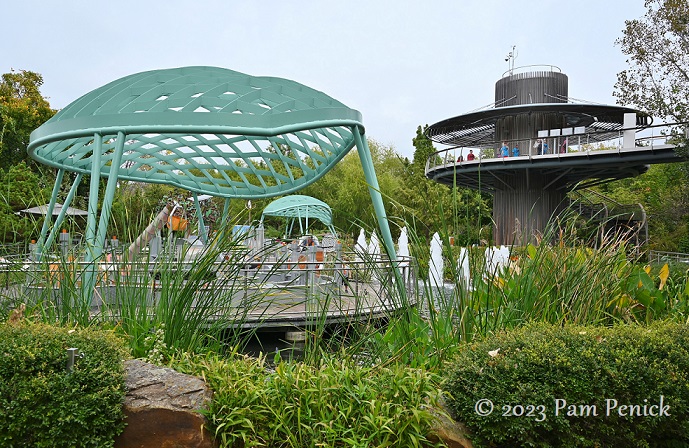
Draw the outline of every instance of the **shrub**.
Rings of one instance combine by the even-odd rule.
[[[362,367],[343,360],[325,360],[320,367],[294,362],[279,362],[272,373],[267,370],[263,360],[244,357],[228,360],[213,355],[205,358],[188,356],[172,363],[176,369],[204,376],[214,393],[212,402],[205,414],[222,447],[267,446],[271,447],[376,446],[416,447],[433,445],[427,440],[434,418],[428,407],[437,403],[438,390],[428,373],[399,366],[387,368]]]
[[[43,324],[21,323],[2,323],[0,327],[0,414],[0,447],[104,447],[113,446],[115,437],[124,429],[124,416],[122,408],[125,392],[123,359],[124,355],[123,344],[112,333],[87,329],[72,330]],[[66,371],[67,348],[79,348],[85,356],[77,360],[72,372]]]
[[[473,433],[475,446],[577,446],[686,446],[689,440],[689,329],[686,325],[660,321],[650,326],[620,325],[612,327],[557,326],[535,324],[497,334],[464,346],[455,360],[443,387],[451,395],[448,404],[455,418],[464,422]],[[478,415],[490,410],[490,403],[480,400],[492,400],[493,412],[485,416]],[[639,405],[638,408],[622,408],[627,405]],[[656,407],[661,399],[665,408]]]

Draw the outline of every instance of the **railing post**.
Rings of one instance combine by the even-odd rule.
[[[636,117],[636,113],[625,113],[623,120],[623,142],[622,149],[631,149],[635,148]]]

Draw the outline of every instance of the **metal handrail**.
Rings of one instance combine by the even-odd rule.
[[[536,71],[544,71],[557,72],[562,73],[562,69],[554,65],[544,64],[533,64],[531,65],[526,65],[512,68],[502,74],[503,79],[507,75],[512,75],[522,73],[526,73]],[[533,70],[539,67],[543,70]]]
[[[650,250],[648,257],[650,262],[661,262],[667,260],[686,263],[689,263],[689,254],[684,253],[674,252],[660,251]]]
[[[502,155],[485,155],[484,151],[490,148],[494,149],[500,146],[502,141],[507,141],[511,151],[515,143],[522,148],[526,147],[518,158],[539,158],[545,156],[557,156],[558,158],[563,154],[559,152],[560,141],[564,138],[570,140],[576,138],[576,143],[567,143],[567,153],[577,153],[582,150],[569,151],[573,147],[583,148],[592,141],[591,136],[602,134],[610,134],[609,130],[590,132],[583,134],[577,134],[544,138],[535,137],[529,139],[507,140],[493,140],[486,145],[473,147],[465,146],[455,146],[436,151],[429,156],[426,162],[425,173],[427,174],[432,170],[439,167],[445,168],[449,166],[461,165],[466,163],[475,164],[480,164],[484,158],[493,160],[502,158]],[[651,130],[652,136],[643,136],[635,139],[635,149],[644,148],[652,151],[656,145],[666,145],[674,136],[666,130],[679,125],[689,129],[689,122],[674,123],[645,126],[644,130]],[[529,154],[536,139],[556,139],[556,143],[548,154]],[[617,136],[606,140],[608,142],[621,141],[624,131],[637,130],[635,126],[634,128],[624,128],[617,131]],[[466,161],[466,155],[471,148],[476,154],[476,158],[470,161]],[[621,142],[614,145],[619,154],[625,150]],[[655,135],[654,131],[662,128],[663,132]],[[586,148],[586,151],[595,151],[600,149],[594,148]],[[463,155],[463,160],[458,160],[459,155]],[[593,139],[597,143],[602,144],[606,142],[599,142]],[[656,143],[659,139],[663,143]]]

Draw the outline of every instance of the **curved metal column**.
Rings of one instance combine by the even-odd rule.
[[[94,136],[94,141],[95,147],[93,151],[93,162],[91,166],[89,197],[87,225],[85,235],[85,241],[87,248],[84,261],[89,262],[95,258],[94,250],[95,246],[96,229],[98,213],[99,186],[100,182],[102,151],[102,135],[97,132]]]
[[[64,175],[65,169],[59,169],[56,178],[51,197],[43,224],[38,242],[36,248],[36,260],[40,261],[42,257],[47,233],[52,221],[52,215],[59,191]]]
[[[96,237],[95,246],[95,253],[99,258],[102,253],[110,217],[113,199],[117,185],[119,172],[125,141],[125,134],[120,131],[117,135],[117,143],[111,164],[100,216]]]
[[[198,222],[198,227],[199,235],[203,243],[206,244],[208,243],[208,236],[205,229],[205,224],[203,219],[203,215],[197,193],[192,191]]]
[[[71,204],[82,179],[83,175],[82,174],[78,174],[74,181],[66,198],[62,208],[52,227],[52,230],[45,243],[45,247],[50,247],[53,243],[55,239],[59,232],[62,223],[66,217],[68,208]]]
[[[379,226],[382,238],[391,261],[397,258],[383,202],[382,197],[374,168],[369,146],[359,127],[354,127],[353,133],[367,183]]]
[[[118,174],[125,142],[125,134],[120,131],[117,135],[116,147],[111,164],[100,216],[97,228],[88,227],[89,232],[88,237],[92,239],[86,241],[90,248],[86,255],[85,260],[88,264],[85,269],[82,286],[85,301],[88,303],[92,302],[96,280],[96,266],[95,262],[101,257],[110,216],[111,209],[118,178]],[[96,198],[90,197],[89,206],[89,218],[91,218],[91,211],[97,207],[97,193]],[[94,164],[92,168],[91,190],[94,190],[94,183],[93,172],[100,164]],[[95,177],[99,178],[100,169]],[[95,215],[91,224],[95,221]],[[95,238],[92,237],[95,232]]]

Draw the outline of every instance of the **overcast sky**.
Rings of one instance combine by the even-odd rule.
[[[54,1],[20,0],[4,2],[1,7],[3,39],[0,49],[0,73],[23,69],[38,72],[45,78],[42,92],[54,108],[63,108],[78,97],[108,82],[133,73],[154,69],[196,65],[220,66],[248,74],[284,77],[318,89],[362,113],[368,136],[410,158],[413,153],[412,139],[418,125],[431,124],[493,103],[495,83],[509,68],[506,56],[515,44],[517,51],[515,66],[542,64],[558,66],[569,78],[569,97],[614,105],[613,91],[617,73],[627,66],[619,47],[613,43],[621,36],[625,20],[640,18],[644,13],[643,0],[580,0],[576,2],[513,0],[395,0],[302,1],[178,0]]]

